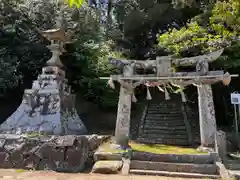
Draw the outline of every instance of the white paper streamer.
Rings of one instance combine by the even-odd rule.
[[[152,98],[148,85],[147,87],[147,95],[146,99],[149,100],[153,99]]]
[[[157,89],[158,87],[159,91],[164,92],[164,89],[161,88],[161,86],[157,86]]]
[[[110,78],[107,83],[112,89],[115,89],[115,86],[113,81],[111,77]]]
[[[181,96],[182,100],[182,102],[187,102],[186,96],[184,92],[182,91],[180,91]]]
[[[170,100],[171,99],[166,87],[166,84],[164,88],[165,90],[164,89],[165,95],[165,100]]]

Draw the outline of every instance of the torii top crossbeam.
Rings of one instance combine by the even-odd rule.
[[[162,60],[171,62],[172,65],[181,66],[193,66],[197,64],[198,62],[202,61],[206,61],[209,63],[214,61],[220,57],[223,52],[224,49],[222,49],[217,51],[204,55],[186,58],[176,58],[172,56],[167,56],[157,57],[157,60]],[[113,65],[118,66],[134,64],[139,67],[147,68],[148,67],[156,67],[157,65],[156,60],[132,60],[118,59],[110,57],[109,58],[109,62]]]
[[[146,84],[146,83],[157,86],[162,85],[170,84],[174,84],[182,87],[187,86],[193,84],[193,85],[208,84],[213,84],[220,81],[223,81],[225,85],[229,84],[231,80],[231,77],[236,77],[239,75],[231,75],[228,73],[224,73],[224,71],[208,71],[208,63],[216,60],[223,53],[223,49],[204,55],[194,57],[177,59],[171,56],[165,56],[159,57],[155,60],[148,60],[144,61],[140,60],[127,60],[121,59],[109,58],[110,63],[118,67],[123,67],[124,71],[123,75],[113,75],[110,77],[103,77],[100,79],[110,79],[114,81],[117,81],[123,85],[123,81],[126,88],[126,81],[130,85],[129,80],[133,82],[138,82],[134,85]],[[156,68],[157,74],[139,75],[135,75],[133,71],[133,67],[150,68],[148,67]],[[172,67],[173,63],[176,66],[191,66],[196,65],[196,72],[173,72]]]

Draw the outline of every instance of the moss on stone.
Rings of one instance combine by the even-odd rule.
[[[133,151],[137,151],[153,153],[158,154],[207,154],[206,152],[202,152],[197,150],[198,149],[186,147],[174,146],[167,145],[161,144],[143,144],[132,142],[130,142],[130,145],[133,150]]]
[[[112,153],[122,153],[126,152],[126,150],[120,149],[114,147],[114,143],[113,145],[111,142],[108,142],[104,143],[101,145],[100,146],[98,149],[98,151],[102,151]]]
[[[40,136],[44,136],[44,134],[42,133],[36,132],[32,132],[30,133],[26,133],[25,135],[30,138],[39,137]]]

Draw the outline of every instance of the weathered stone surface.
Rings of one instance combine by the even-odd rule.
[[[119,99],[118,106],[117,119],[116,123],[115,136],[116,140],[117,140],[123,136],[129,137],[130,123],[131,106],[132,96],[131,92],[130,92],[126,89],[125,89],[123,84],[121,84]],[[124,76],[131,76],[133,73],[133,67],[131,66],[125,66],[124,69]]]
[[[123,153],[108,152],[104,152],[98,151],[94,153],[94,160],[95,162],[103,160],[121,160],[123,155],[121,154]]]
[[[53,135],[69,135],[76,134],[80,135],[86,133],[86,129],[83,123],[77,114],[76,109],[72,108],[70,112],[63,108],[63,104],[64,104],[66,99],[71,97],[65,97],[65,99],[61,101],[62,106],[59,102],[55,102],[52,100],[52,104],[56,103],[57,109],[52,112],[43,113],[41,110],[43,108],[41,104],[35,110],[31,116],[28,111],[31,111],[31,107],[23,101],[16,111],[2,124],[0,126],[0,133],[5,134],[16,134],[33,133],[31,132],[37,133],[41,133]],[[59,99],[60,99],[60,95],[56,95]],[[49,94],[45,94],[46,97]],[[46,98],[45,96],[42,101]]]
[[[130,161],[131,163],[130,159],[127,159],[123,158],[122,163],[123,161],[122,172],[121,170],[122,175],[128,175],[129,174],[130,166]]]
[[[92,170],[93,173],[97,173],[110,174],[117,174],[121,169],[123,164],[122,161],[99,161],[95,163]]]
[[[196,149],[201,152],[207,152],[205,153],[211,152],[215,152],[214,148],[207,147],[203,146],[200,146]]]
[[[113,143],[106,143],[100,146],[99,147],[95,152],[94,154],[94,158],[93,158],[96,163],[96,161],[107,160],[120,160],[118,161],[122,160],[123,155],[125,151],[125,150],[122,149],[120,145]]]
[[[19,169],[48,170],[60,171],[67,172],[80,172],[84,170],[85,164],[92,153],[91,151],[93,151],[98,148],[98,146],[90,148],[90,144],[99,144],[99,142],[95,143],[92,139],[90,139],[86,136],[75,136],[71,135],[65,136],[49,136],[29,137],[18,135],[0,135],[0,168],[15,168]],[[102,139],[97,137],[96,139]]]
[[[95,134],[94,134],[90,136],[88,136],[88,138],[89,146],[90,150],[94,150],[98,148],[101,144],[111,138],[109,137],[111,136],[99,136]]]
[[[232,180],[233,178],[233,177],[228,171],[225,167],[224,164],[223,164],[220,162],[216,162],[217,170],[220,175],[222,179],[227,180]]]
[[[217,129],[216,128],[216,122],[214,104],[213,100],[212,89],[210,84],[204,84],[206,85],[201,84],[201,85],[197,87],[198,91],[198,96],[199,116],[200,130],[201,142],[201,146],[214,148],[215,142],[215,137]],[[204,75],[208,70],[208,66],[209,68],[208,62],[205,60],[201,61],[199,61],[197,66],[196,67],[196,71]]]
[[[226,133],[223,131],[217,131],[216,136],[216,149],[219,154],[219,155],[223,161],[226,159],[227,155],[227,146]]]

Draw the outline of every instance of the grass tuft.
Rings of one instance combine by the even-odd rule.
[[[173,146],[161,144],[144,144],[138,143],[131,141],[129,144],[133,151],[143,152],[147,152],[157,154],[207,154],[207,152],[203,152],[198,150],[194,148],[177,146]],[[116,149],[111,145],[111,141],[109,141],[104,143],[99,147],[99,151],[109,152],[114,153],[123,153],[127,151],[120,149]]]
[[[18,173],[22,173],[27,171],[23,169],[22,169],[18,169],[14,170]]]
[[[153,153],[158,154],[207,154],[206,152],[202,152],[194,148],[183,147],[179,146],[173,146],[161,144],[143,144],[132,142],[130,142],[130,146],[132,147],[133,151],[137,151]]]

